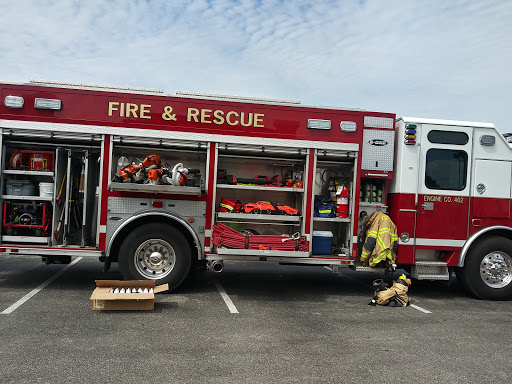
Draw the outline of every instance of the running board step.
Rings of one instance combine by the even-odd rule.
[[[412,266],[411,275],[414,278],[418,280],[450,280],[450,276],[447,263],[438,261],[416,261],[416,264]]]

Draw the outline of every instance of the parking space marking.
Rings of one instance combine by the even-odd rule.
[[[239,313],[237,309],[230,298],[229,297],[224,289],[215,277],[213,280],[220,294],[231,313]]]
[[[410,304],[411,307],[416,309],[420,311],[428,314],[432,313],[432,312],[425,309],[416,305],[412,304]]]
[[[83,258],[79,257],[74,260],[64,268],[58,272],[27,294],[20,299],[2,312],[0,314],[9,314],[11,313],[31,298],[60,276],[68,269],[78,262]]]
[[[409,306],[415,309],[427,314],[431,314],[432,312],[416,305],[412,304],[409,305]],[[337,272],[338,275],[342,276],[342,278],[347,278],[362,285],[366,287],[368,287],[367,285],[360,282],[360,281],[348,276],[341,274],[343,273]],[[329,267],[325,266],[323,267],[327,269],[327,270],[332,271]],[[373,289],[373,287],[369,287],[369,288]]]

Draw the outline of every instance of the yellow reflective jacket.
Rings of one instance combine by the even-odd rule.
[[[397,228],[388,215],[378,212],[371,216],[368,222],[367,227],[366,239],[362,249],[361,261],[364,265],[368,264],[371,268],[382,262],[388,262],[391,264],[395,262],[396,258],[396,252],[398,244]]]

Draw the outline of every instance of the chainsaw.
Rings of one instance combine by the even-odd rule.
[[[188,179],[188,175],[196,175],[200,173],[200,169],[194,169],[184,168],[182,163],[177,163],[171,171],[169,167],[155,168],[148,170],[148,183],[155,185],[162,184],[177,186],[186,186]]]
[[[146,178],[147,171],[153,169],[160,168],[161,164],[159,155],[148,155],[143,161],[139,161],[139,163],[133,163],[126,166],[117,172],[114,176],[112,180],[114,182],[124,182],[128,183],[132,182],[139,183],[143,182]]]

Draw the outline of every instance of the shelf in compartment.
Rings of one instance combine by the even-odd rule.
[[[252,256],[256,256],[269,257],[273,256],[280,257],[309,257],[309,252],[291,251],[266,250],[257,250],[243,249],[221,248],[217,248],[217,254],[222,255],[231,255]]]
[[[244,220],[259,221],[285,222],[290,223],[300,223],[300,216],[277,215],[265,214],[236,213],[231,213],[217,212],[217,218],[220,219]]]
[[[29,236],[14,236],[2,235],[1,239],[3,243],[13,242],[18,243],[32,243],[47,244],[51,241],[51,237]]]
[[[217,184],[217,188],[222,189],[250,190],[271,191],[288,192],[292,192],[299,193],[304,192],[304,188],[295,188],[281,187],[259,186],[238,185],[222,184]]]
[[[379,202],[380,203],[361,202],[360,200],[359,205],[361,207],[372,207],[383,208],[387,208],[387,205],[383,203]]]
[[[164,185],[141,184],[131,183],[122,183],[112,182],[110,185],[110,189],[113,191],[138,192],[153,193],[180,194],[189,195],[201,195],[201,188],[197,187],[178,186]]]
[[[3,174],[10,175],[17,175],[38,176],[44,176],[53,177],[55,172],[51,171],[38,171],[18,170],[5,170],[4,169]]]
[[[328,218],[314,217],[313,220],[319,222],[319,221],[324,222],[343,222],[350,223],[351,219],[349,218],[339,218],[341,217]]]
[[[0,197],[4,200],[15,200],[34,201],[45,201],[52,202],[54,198],[50,197],[30,196],[10,195],[3,195]]]

